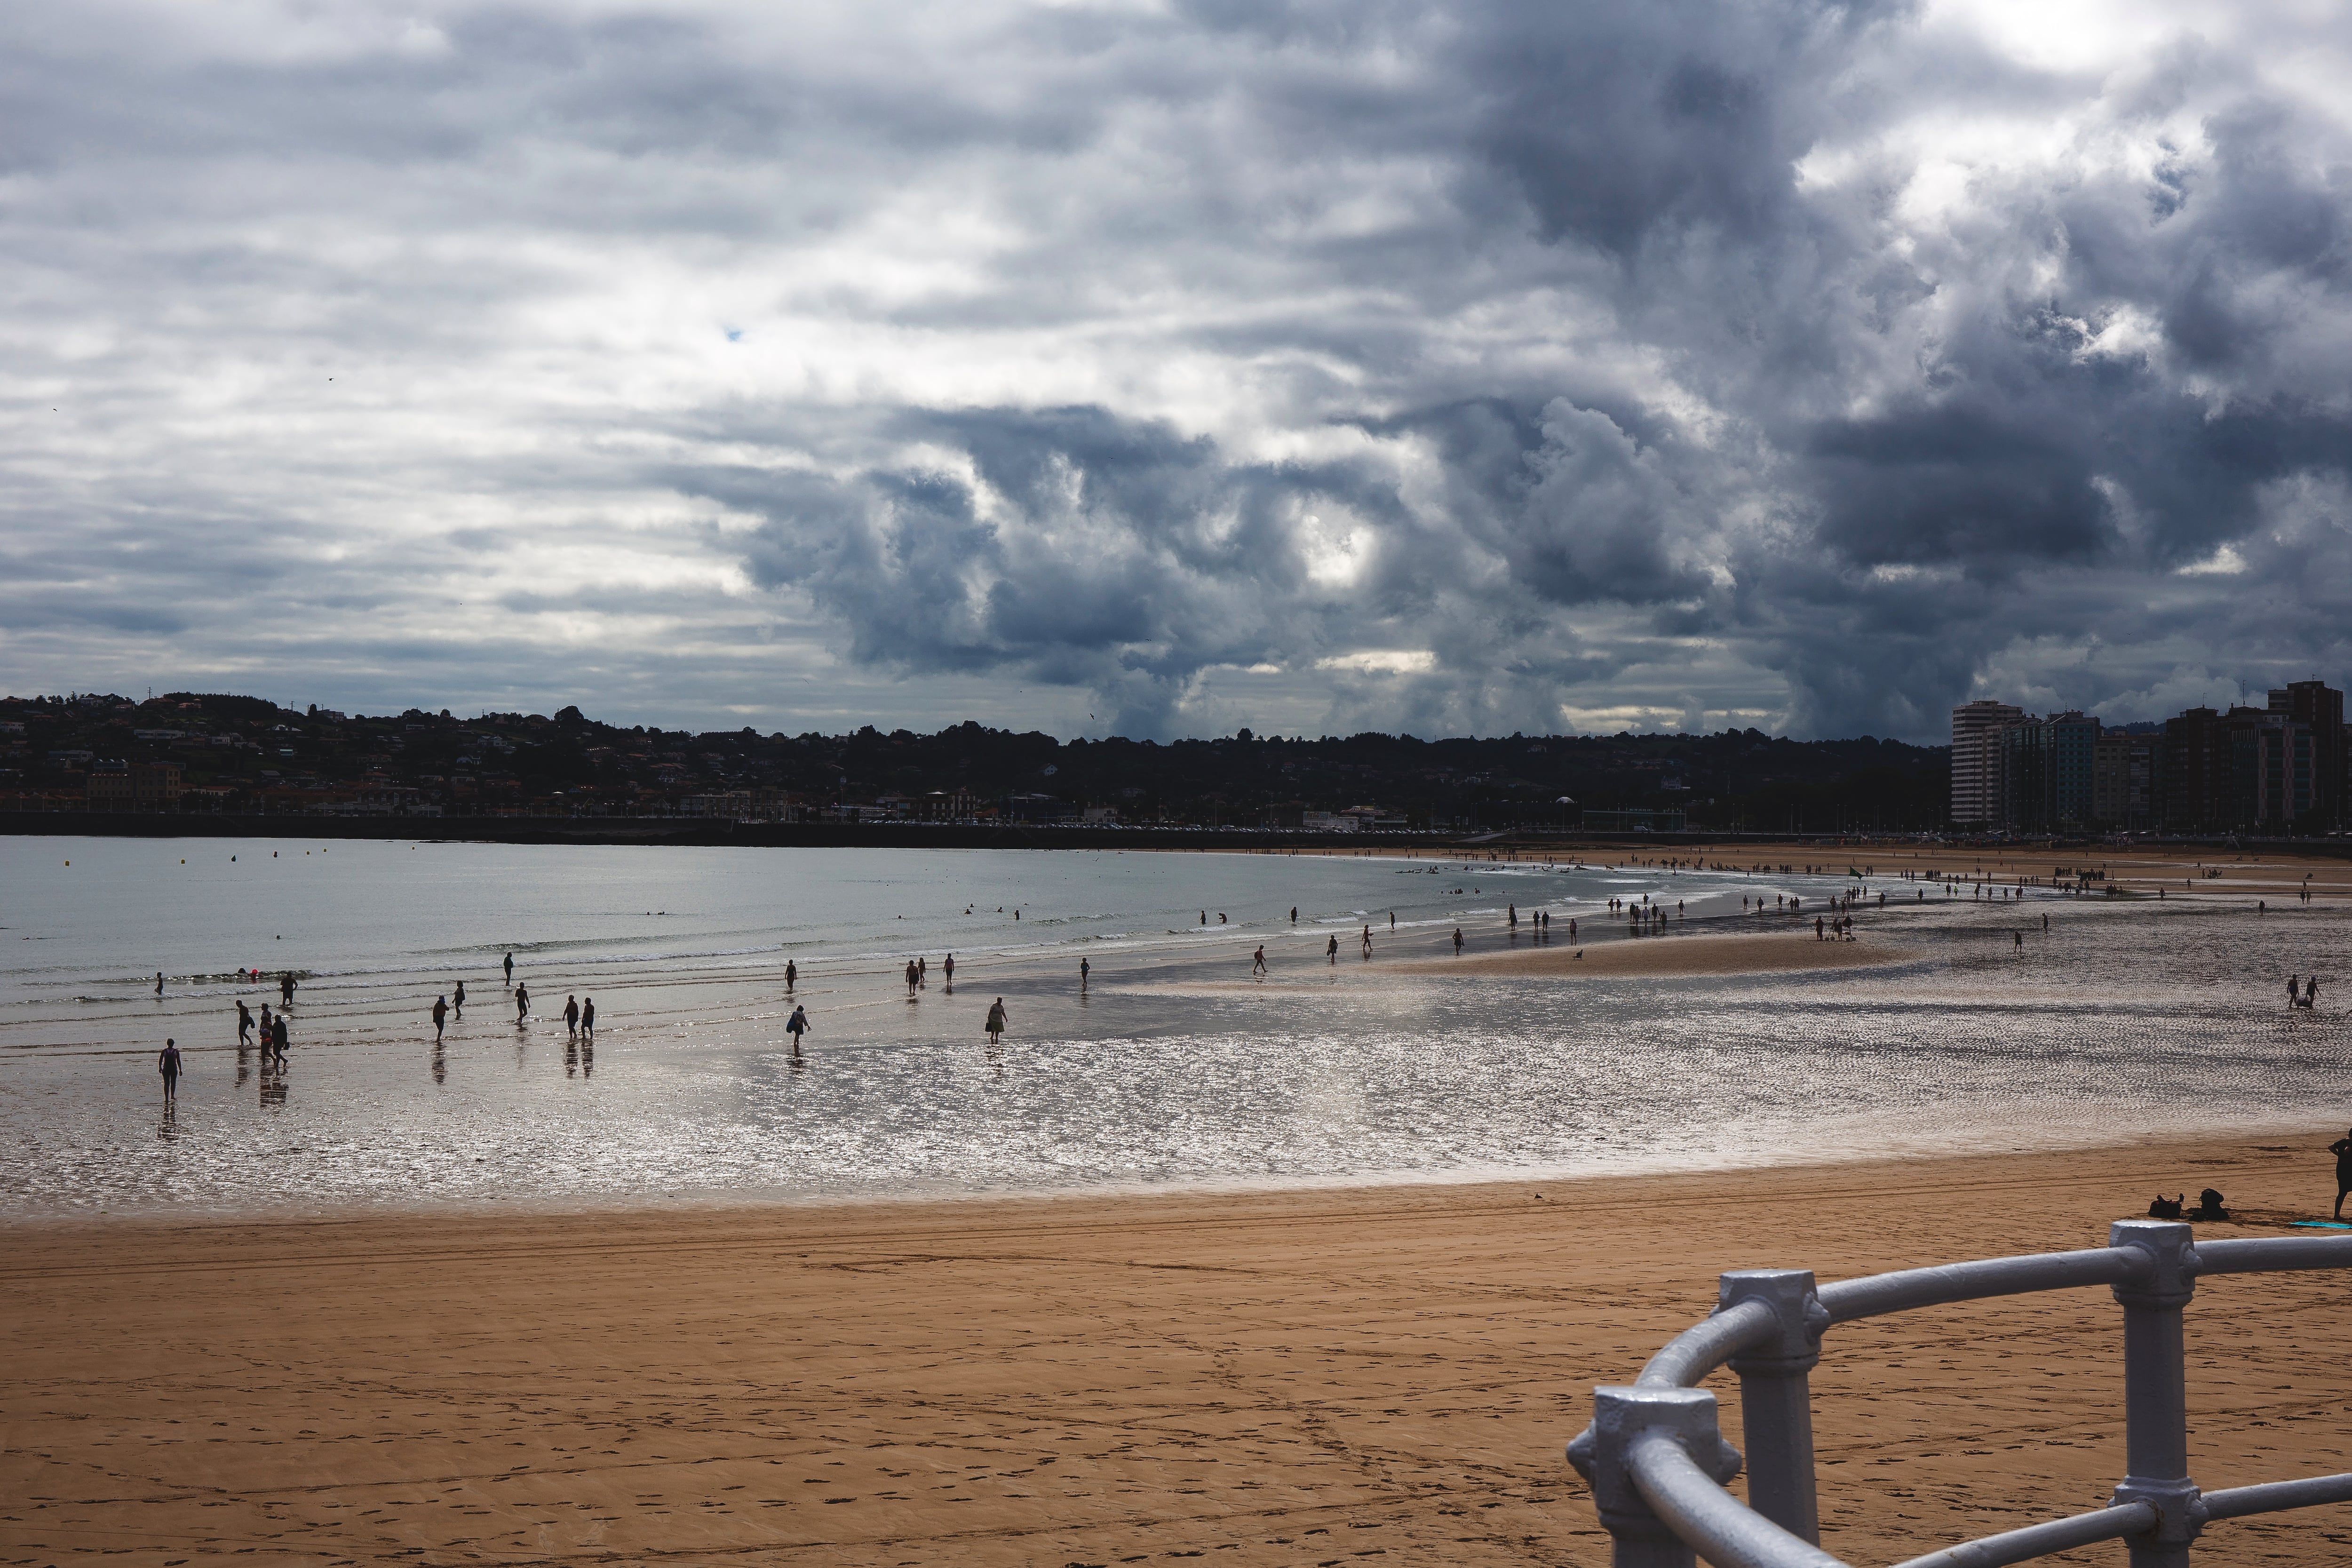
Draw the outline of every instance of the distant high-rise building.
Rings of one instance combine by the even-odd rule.
[[[2311,811],[2318,826],[2335,826],[2346,816],[2347,758],[2343,693],[2316,679],[2292,683],[2268,692],[2268,710],[2300,722],[2308,728],[2313,755]]]
[[[2231,771],[2230,744],[2221,715],[2210,708],[2199,707],[2167,721],[2162,755],[2162,824],[2171,831],[2193,831],[2231,825]]]
[[[1951,819],[1960,826],[1998,826],[2005,819],[2002,734],[2007,728],[2025,721],[2022,710],[2015,706],[1988,700],[1972,701],[1952,710],[1951,787]]]
[[[2016,831],[2037,832],[2083,828],[2096,820],[2096,755],[2101,726],[2097,718],[2069,710],[2040,721],[2020,720],[2001,731],[2001,824]]]
[[[2044,721],[2049,773],[2048,820],[2054,826],[2073,827],[2085,826],[2095,820],[2095,777],[2096,749],[2101,729],[2099,718],[2073,710],[2049,716]]]
[[[2225,715],[2230,768],[2230,808],[2222,826],[2284,832],[2308,818],[2315,809],[2317,767],[2313,728],[2284,711],[2239,706]]]
[[[2146,738],[2110,732],[2098,736],[2094,763],[2092,820],[2099,826],[2111,827],[2129,826],[2132,794],[2135,743]]]

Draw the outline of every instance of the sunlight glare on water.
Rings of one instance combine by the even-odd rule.
[[[2151,1133],[2347,1120],[2334,1094],[2346,1039],[2330,1006],[2289,1016],[2282,979],[2341,949],[2345,917],[2325,906],[2260,915],[2224,900],[2118,904],[2037,894],[2021,908],[1934,898],[1888,878],[1889,908],[1861,912],[1866,935],[1916,951],[1899,965],[1796,973],[1618,979],[1398,973],[1400,963],[1446,958],[1456,924],[1475,953],[1534,942],[1504,911],[1553,910],[1555,946],[1574,917],[1587,943],[1628,940],[1605,901],[1650,895],[1673,911],[1665,942],[1723,927],[1811,942],[1811,922],[1743,914],[1743,898],[1801,895],[1810,914],[1847,879],[1292,855],[550,847],[297,841],[1,840],[0,1211],[21,1216],[95,1212],[226,1212],[383,1205],[743,1201],[1469,1179],[1745,1166],[1907,1152],[2042,1147]],[[276,1003],[279,970],[299,977],[285,1070],[237,1047],[235,1001]],[[153,1054],[169,1034],[189,1053],[176,1111],[164,1116]],[[426,1011],[462,979],[469,1004],[437,1047]],[[499,966],[511,951],[535,1014],[519,1027]],[[595,998],[593,1042],[567,1037],[565,996]],[[797,1055],[782,1028],[796,1000],[814,1026]],[[1001,996],[1013,1027],[992,1047],[980,1026]],[[901,966],[919,954],[929,973],[911,992]],[[1263,942],[1272,974],[1252,980],[1249,953]]]

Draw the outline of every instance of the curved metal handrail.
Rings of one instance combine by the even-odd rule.
[[[2060,1520],[1982,1537],[1907,1560],[1896,1568],[2000,1568],[2030,1559],[2144,1532],[2155,1527],[2158,1511],[2148,1503],[2135,1502],[2101,1509]]]
[[[1723,1306],[1655,1352],[1630,1387],[1595,1391],[1614,1411],[1570,1445],[1570,1458],[1591,1481],[1622,1568],[1647,1568],[1689,1560],[1692,1548],[1719,1568],[1847,1568],[1814,1542],[1811,1420],[1805,1381],[1825,1327],[1921,1307],[2053,1289],[2109,1285],[2126,1311],[2129,1473],[2107,1508],[1979,1538],[1911,1559],[1898,1568],[1994,1568],[2112,1539],[2134,1540],[2134,1559],[2184,1562],[2187,1545],[2207,1522],[2352,1499],[2352,1473],[2262,1484],[2201,1495],[2179,1465],[2185,1422],[2179,1316],[2201,1276],[2352,1267],[2352,1237],[2238,1238],[2196,1245],[2186,1223],[2120,1222],[2107,1247],[1979,1260],[1885,1273],[1819,1287],[1802,1271],[1745,1270],[1723,1276]],[[1750,1450],[1759,1450],[1759,1421],[1780,1424],[1769,1489],[1760,1459],[1750,1490],[1758,1508],[1735,1499],[1721,1484],[1739,1468],[1739,1455],[1715,1434],[1713,1397],[1694,1386],[1728,1363],[1742,1375]]]

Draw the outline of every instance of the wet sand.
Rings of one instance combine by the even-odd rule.
[[[2325,1209],[2333,1191],[2325,1130],[2307,1136],[1685,1176],[1259,1194],[497,1215],[423,1215],[338,1221],[12,1227],[0,1265],[9,1348],[0,1491],[0,1556],[11,1562],[546,1563],[1102,1564],[1192,1558],[1233,1564],[1602,1564],[1606,1542],[1560,1448],[1586,1420],[1591,1384],[1628,1378],[1655,1345],[1706,1311],[1721,1268],[1811,1264],[1827,1279],[1946,1258],[2093,1244],[2156,1191],[2222,1187],[2252,1232]],[[1815,1382],[1828,1546],[1861,1563],[2093,1505],[2121,1471],[2119,1321],[2105,1291],[2083,1290],[1916,1313],[1834,1331]],[[2346,1468],[2352,1293],[2334,1276],[2215,1280],[2189,1310],[2192,1466],[2208,1488]],[[2341,1563],[2352,1509],[2215,1526],[2200,1562]]]
[[[1808,921],[1803,929],[1767,934],[1680,932],[1638,939],[1612,939],[1579,946],[1558,935],[1544,942],[1502,952],[1466,952],[1457,958],[1418,960],[1388,966],[1403,973],[1432,974],[1465,972],[1576,977],[1708,976],[1855,968],[1904,962],[1920,955],[1917,952],[1865,933],[1853,941],[1816,940]]]

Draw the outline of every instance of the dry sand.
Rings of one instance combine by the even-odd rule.
[[[7,1562],[543,1563],[1106,1564],[1195,1558],[1222,1564],[1602,1564],[1607,1555],[1584,1489],[1561,1459],[1597,1382],[1626,1380],[1659,1342],[1705,1312],[1723,1267],[1811,1264],[1827,1279],[1940,1259],[2093,1244],[2156,1190],[2219,1185],[2263,1230],[2333,1195],[2324,1131],[2305,1138],[1641,1179],[1272,1194],[234,1224],[14,1228],[0,1269],[8,1336],[0,1552]],[[2076,1291],[1906,1315],[1834,1331],[1815,1384],[1829,1546],[1860,1563],[2095,1504],[2121,1470],[2117,1312],[2104,1291]],[[2338,1277],[2308,1275],[2215,1280],[2189,1310],[2194,1472],[2209,1488],[2346,1468],[2352,1293]],[[2352,1510],[2216,1526],[2200,1563],[2337,1563],[2352,1553]]]

